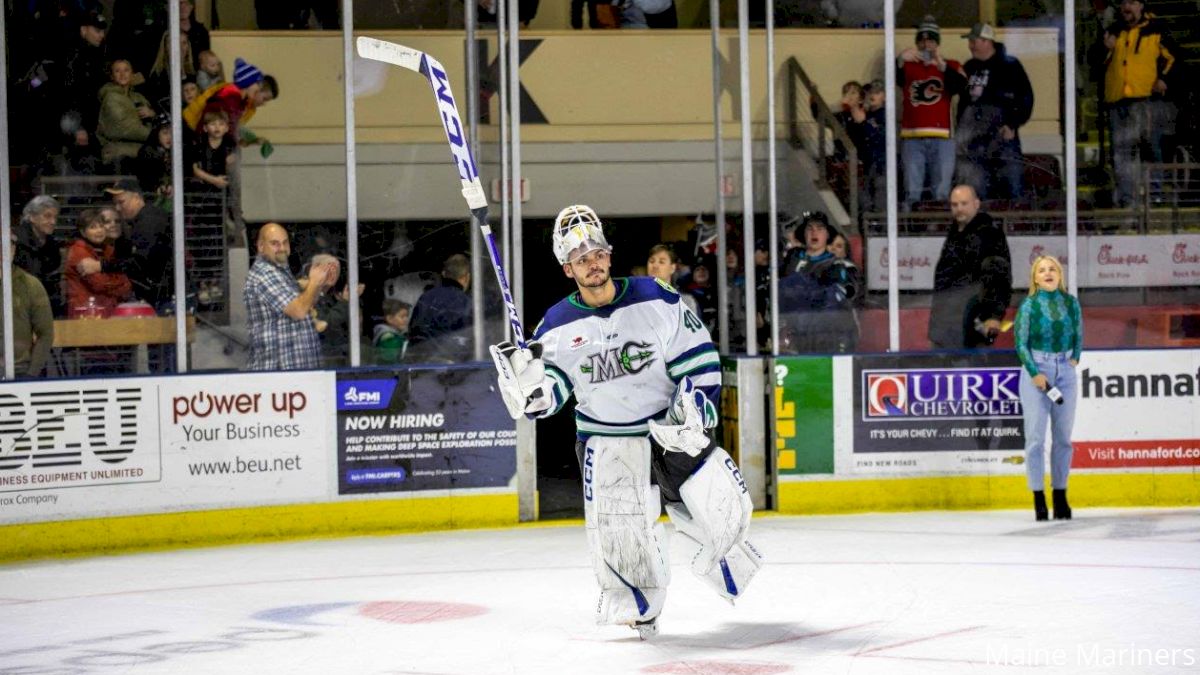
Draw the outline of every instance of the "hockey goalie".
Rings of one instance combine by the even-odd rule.
[[[525,350],[507,342],[490,347],[502,396],[513,419],[545,417],[558,412],[573,394],[576,400],[577,454],[583,476],[585,521],[590,555],[600,591],[596,620],[600,624],[630,625],[645,639],[656,634],[670,576],[668,532],[658,520],[664,505],[673,527],[685,544],[690,570],[730,602],[741,596],[763,562],[747,537],[753,505],[736,463],[712,438],[721,379],[719,356],[705,327],[672,287],[649,277],[611,278],[611,252],[597,214],[585,205],[565,207],[556,218],[553,236],[554,255],[578,289],[548,310]]]

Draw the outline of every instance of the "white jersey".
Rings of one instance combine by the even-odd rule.
[[[595,309],[581,302],[577,291],[552,307],[534,331],[534,339],[543,345],[543,358],[553,397],[553,406],[539,416],[547,416],[559,411],[573,393],[576,399],[576,420],[578,435],[647,435],[649,419],[662,419],[678,382],[686,375],[717,406],[721,380],[720,359],[707,329],[671,286],[650,277],[615,278],[616,294],[612,303]]]

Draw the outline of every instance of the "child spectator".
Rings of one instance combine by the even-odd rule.
[[[187,127],[201,133],[204,112],[218,110],[224,111],[227,116],[230,134],[236,139],[240,139],[240,125],[250,120],[257,109],[279,96],[278,85],[274,78],[261,72],[257,67],[239,58],[235,60],[232,84],[214,85],[203,91],[184,111],[184,117]]]
[[[690,281],[683,290],[694,297],[699,310],[700,319],[711,332],[715,331],[717,322],[717,292],[712,279],[711,271],[715,263],[711,256],[705,256],[698,259],[693,263]]]
[[[130,61],[119,59],[110,64],[110,82],[102,86],[99,92],[100,106],[97,136],[100,143],[102,160],[113,165],[118,173],[123,173],[128,169],[122,165],[137,156],[142,144],[150,134],[152,121],[156,114],[146,97],[132,89],[134,75]]]
[[[236,160],[236,144],[229,136],[229,117],[223,110],[215,110],[204,113],[201,129],[202,135],[189,147],[190,153],[186,163],[192,175],[208,186],[208,192],[223,192],[229,185],[228,173],[232,165]]]
[[[201,91],[206,90],[216,84],[223,84],[226,80],[222,62],[216,54],[211,50],[207,50],[199,53],[199,68],[196,74],[196,83]]]
[[[172,135],[170,121],[160,118],[158,123],[139,150],[136,175],[140,184],[146,191],[155,195],[157,201],[169,199],[172,193],[171,185],[172,173],[171,159]]]
[[[403,360],[407,345],[407,332],[411,309],[411,305],[403,301],[391,299],[385,299],[382,304],[384,322],[375,326],[373,340],[373,345],[376,349],[377,362],[383,364],[390,364],[399,363]]]
[[[193,79],[187,78],[183,81],[181,91],[182,103],[185,108],[195,100],[202,90]]]

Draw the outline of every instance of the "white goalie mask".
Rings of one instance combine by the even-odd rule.
[[[612,248],[605,238],[600,220],[594,210],[584,205],[573,205],[562,209],[556,217],[553,236],[553,249],[559,264],[566,264],[576,258],[593,250],[603,250],[611,252]]]

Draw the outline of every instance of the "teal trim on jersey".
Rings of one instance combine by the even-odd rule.
[[[577,416],[576,421],[577,432],[582,435],[593,436],[645,436],[649,434],[649,429],[647,424],[629,427],[619,427],[589,423],[581,420]]]
[[[628,290],[630,286],[628,278],[617,278],[612,280],[617,289],[613,300],[603,307],[618,304]],[[602,308],[590,306],[580,300],[580,292],[576,291],[568,296],[567,300],[576,308],[587,311],[595,311]]]
[[[711,366],[720,366],[720,355],[714,350],[699,354],[675,364],[671,364],[668,368],[668,372],[671,378],[677,380],[682,377]]]
[[[561,370],[550,364],[545,364],[545,371],[551,378],[554,382],[552,389],[552,394],[555,400],[555,404],[550,414],[557,413],[565,404],[570,397],[572,392],[572,386],[569,379]]]
[[[647,422],[652,419],[662,419],[668,411],[663,409],[645,418],[624,424],[615,424],[605,423],[591,418],[580,412],[575,412],[575,419],[578,433],[584,435],[619,436],[630,436],[647,435],[649,431]]]

